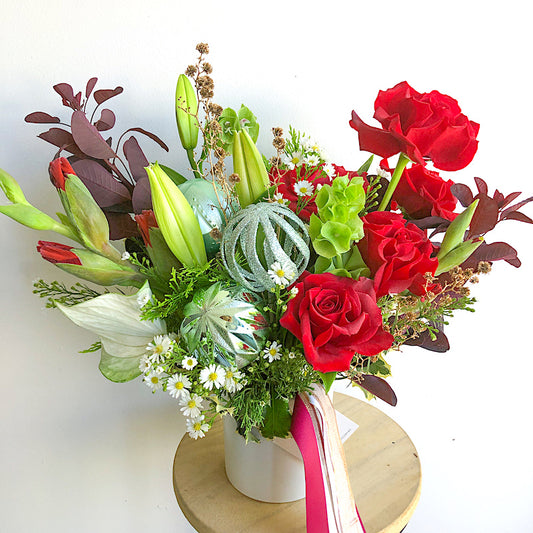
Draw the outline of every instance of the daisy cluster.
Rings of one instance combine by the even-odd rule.
[[[204,437],[212,423],[213,406],[224,404],[228,394],[232,394],[242,389],[246,382],[242,373],[235,367],[224,367],[216,363],[203,365],[193,356],[184,352],[180,347],[174,334],[155,336],[146,348],[147,352],[141,359],[139,367],[144,376],[143,381],[152,391],[163,390],[178,401],[181,412],[187,419],[187,430],[190,436],[195,439]]]

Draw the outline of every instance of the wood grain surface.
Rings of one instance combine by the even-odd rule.
[[[403,429],[386,415],[366,402],[336,392],[334,399],[335,408],[358,424],[359,428],[344,444],[350,479],[357,506],[367,533],[399,533],[411,518],[419,499],[421,487],[421,467],[415,447]],[[222,423],[218,420],[204,438],[194,441],[186,434],[179,444],[175,457],[173,471],[174,490],[180,507],[188,520],[199,533],[305,533],[305,500],[281,504],[272,504],[255,501],[239,493],[227,480],[225,473]]]

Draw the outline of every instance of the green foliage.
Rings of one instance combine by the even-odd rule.
[[[290,430],[292,417],[289,411],[288,400],[281,398],[276,398],[271,396],[271,401],[269,406],[265,410],[265,414],[263,426],[261,429],[261,434],[266,438],[271,439],[275,437],[286,438]]]
[[[93,353],[99,351],[102,347],[102,345],[100,341],[96,341],[98,342],[93,343],[90,347],[84,350],[81,350],[77,353],[84,354],[89,353]]]
[[[41,279],[33,283],[34,288],[33,293],[38,294],[40,298],[48,298],[46,305],[47,308],[55,308],[57,302],[63,305],[71,306],[94,298],[102,294],[79,282],[69,288],[63,283],[56,281],[48,283]],[[110,292],[106,290],[103,292]]]

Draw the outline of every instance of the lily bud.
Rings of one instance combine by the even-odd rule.
[[[198,104],[195,91],[186,75],[181,74],[178,79],[176,90],[176,118],[179,135],[182,145],[185,150],[192,150],[197,146],[199,129],[196,117],[198,110]]]
[[[461,243],[441,258],[438,259],[438,267],[436,270],[435,275],[437,276],[450,270],[456,266],[460,265],[469,258],[476,249],[480,246],[483,241],[483,238],[478,238]]]
[[[1,169],[0,170],[0,188],[2,189],[8,200],[15,204],[24,204],[29,205],[24,195],[22,190],[18,184],[8,173]]]
[[[479,202],[479,200],[475,200],[459,215],[451,222],[445,234],[439,251],[437,257],[439,260],[443,258],[452,250],[463,242],[464,235],[469,226]]]
[[[58,243],[43,241],[39,241],[37,249],[43,258],[65,271],[82,279],[104,286],[116,285],[140,287],[144,281],[144,277],[132,268],[125,264],[120,265],[109,259],[91,251],[82,249],[76,249],[72,247]]]
[[[202,266],[207,262],[207,257],[201,230],[197,219],[190,205],[183,194],[175,184],[161,168],[157,163],[146,167],[151,189],[153,208],[156,220],[166,242],[171,251],[182,264],[187,267]]]
[[[266,192],[269,186],[268,174],[261,155],[250,136],[245,130],[235,132],[233,140],[233,156],[234,172],[239,175],[240,180],[234,185],[242,208],[244,208],[253,203]]]

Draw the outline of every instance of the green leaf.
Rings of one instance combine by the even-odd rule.
[[[161,164],[159,165],[177,186],[184,183],[188,180],[183,175],[176,171],[164,165]]]
[[[318,372],[319,375],[323,382],[326,393],[328,393],[332,385],[335,380],[337,373],[338,372],[330,372],[326,373]]]
[[[109,354],[102,348],[101,354],[101,358],[99,366],[100,371],[108,380],[119,383],[130,381],[142,374],[139,368],[139,363],[140,359],[138,356],[128,357],[116,357]]]
[[[98,342],[93,343],[90,347],[84,350],[81,350],[77,353],[84,354],[89,353],[93,353],[101,349],[102,345],[100,341],[96,341]]]
[[[292,417],[289,411],[287,400],[277,398],[273,398],[270,405],[266,408],[265,413],[264,424],[261,430],[263,437],[270,439],[277,437],[283,438],[287,437],[290,430]]]
[[[357,173],[362,174],[360,173],[367,172],[368,172],[373,161],[374,155],[371,155],[367,161],[358,169]]]

